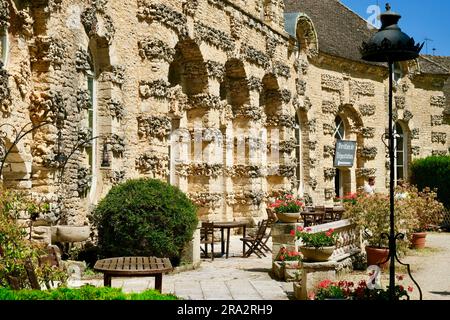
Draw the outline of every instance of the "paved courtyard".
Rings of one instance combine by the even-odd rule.
[[[200,300],[289,300],[292,296],[292,283],[277,282],[268,275],[271,268],[271,256],[260,259],[253,255],[249,258],[242,258],[242,245],[237,235],[231,238],[229,259],[218,257],[213,261],[204,258],[199,269],[171,274],[163,276],[163,293],[172,293],[185,299]],[[432,248],[408,257],[404,261],[412,264],[413,274],[421,286],[426,300],[440,299],[445,300],[450,300],[450,244],[450,233],[444,233],[440,234],[434,233],[427,236],[427,245]],[[154,278],[113,278],[112,287],[120,287],[126,292],[138,292],[154,287]],[[102,286],[104,281],[97,279],[82,282]],[[417,299],[417,291],[412,296]]]

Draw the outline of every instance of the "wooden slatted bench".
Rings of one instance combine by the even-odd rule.
[[[115,258],[111,258],[98,260],[94,266],[94,270],[104,273],[104,286],[108,286],[111,287],[111,281],[112,277],[155,277],[155,289],[161,292],[162,288],[162,274],[167,273],[173,270],[170,260],[166,258],[148,257],[119,257]]]

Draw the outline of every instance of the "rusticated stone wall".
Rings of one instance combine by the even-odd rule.
[[[321,53],[312,22],[305,18],[299,22],[297,35],[313,39],[292,39],[284,30],[283,1],[237,0],[160,0],[43,0],[27,2],[1,0],[0,5],[0,27],[7,29],[9,45],[8,60],[0,73],[0,123],[11,123],[20,127],[28,122],[39,123],[46,115],[51,122],[23,139],[8,159],[3,178],[5,185],[49,196],[58,223],[83,224],[92,207],[116,184],[135,177],[154,177],[178,185],[198,205],[200,219],[254,221],[264,218],[267,200],[274,192],[289,191],[310,198],[316,204],[331,203],[334,195],[334,178],[341,173],[345,192],[357,191],[369,176],[377,175],[377,188],[382,191],[386,189],[386,150],[381,138],[387,125],[387,68],[366,65]],[[440,85],[434,76],[407,72],[410,66],[405,66],[405,75],[395,88],[395,115],[407,129],[410,159],[448,152],[450,131],[443,118],[446,101]],[[343,119],[346,129],[346,139],[358,141],[358,150],[354,167],[340,172],[333,168],[335,120],[337,115]],[[59,151],[68,155],[74,150],[60,181],[55,156]],[[299,49],[295,40],[310,45]],[[80,146],[84,139],[99,137]],[[57,143],[60,130],[62,145]]]

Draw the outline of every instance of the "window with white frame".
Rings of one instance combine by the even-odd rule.
[[[408,177],[408,146],[407,135],[405,131],[400,123],[396,123],[395,128],[395,166],[394,164],[395,170],[395,181],[396,183],[400,180],[406,181]]]
[[[335,121],[335,130],[334,137],[338,140],[344,140],[345,138],[345,125],[341,117],[340,116],[336,116]]]
[[[86,117],[87,121],[87,126],[91,134],[91,138],[97,136],[96,117],[96,82],[93,73],[89,73],[87,77],[87,87],[89,95],[90,101],[87,111]],[[96,158],[97,142],[95,138],[91,143],[87,144],[85,148],[88,160],[88,163],[91,175],[91,187],[89,197],[90,195],[90,201],[94,202],[96,190],[96,170],[97,156]]]
[[[4,66],[6,66],[7,62],[8,52],[8,48],[9,44],[8,43],[8,33],[6,28],[0,28],[0,59]]]

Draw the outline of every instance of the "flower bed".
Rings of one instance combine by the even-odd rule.
[[[346,300],[389,300],[389,295],[390,293],[389,288],[385,289],[377,287],[375,284],[366,282],[365,280],[361,280],[358,284],[348,281],[344,281],[334,282],[330,280],[324,280],[318,284],[316,291],[308,293],[308,298],[311,300],[328,300],[332,299],[339,300],[339,299]],[[395,293],[395,300],[409,300],[410,298],[409,294],[413,292],[413,287],[409,285],[406,289],[402,284],[397,284],[394,289]],[[397,281],[402,281],[404,276],[397,276]]]

